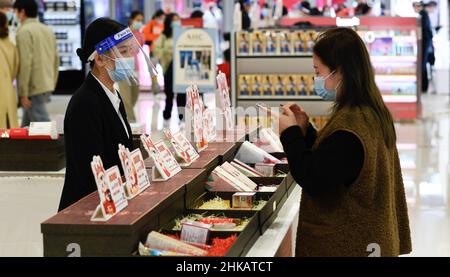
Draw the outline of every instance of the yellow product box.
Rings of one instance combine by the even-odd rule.
[[[316,95],[315,91],[314,90],[314,75],[305,75],[305,79],[307,80],[307,94],[308,96],[312,96]]]
[[[273,96],[274,94],[274,87],[272,81],[271,75],[263,75],[262,78],[262,88],[263,92],[262,95],[265,96]]]
[[[274,31],[266,31],[265,34],[265,46],[266,54],[269,55],[274,55],[279,54],[279,46],[277,37],[277,33]]]
[[[264,34],[260,31],[254,31],[251,36],[252,38],[252,54],[255,55],[262,55],[266,53],[266,42]]]
[[[306,44],[307,46],[307,52],[311,53],[313,52],[313,48],[315,44],[315,42],[318,36],[318,33],[315,31],[309,31],[306,38],[307,42]]]
[[[306,40],[304,31],[295,31],[291,36],[292,43],[293,47],[293,50],[294,54],[302,54],[305,52],[306,48],[304,47],[304,43]]]
[[[252,75],[251,77],[252,83],[251,81],[252,86],[251,95],[254,96],[261,96],[262,94],[262,76],[260,75]]]
[[[279,40],[280,52],[280,54],[284,55],[288,55],[293,53],[293,49],[292,34],[290,31],[281,31],[278,36]]]
[[[308,89],[307,76],[305,75],[299,75],[298,78],[298,95],[301,96],[307,96],[308,94]]]
[[[250,96],[251,86],[251,81],[249,77],[249,75],[241,75],[239,76],[238,85],[239,95],[242,96]]]
[[[274,87],[274,92],[275,96],[285,96],[285,88],[283,79],[283,75],[273,75],[272,78],[272,83]]]
[[[237,51],[237,55],[249,55],[251,47],[249,46],[251,45],[250,40],[250,35],[248,32],[244,31],[240,32],[238,32],[236,42]]]
[[[286,75],[285,77],[284,75],[284,80],[285,92],[287,96],[295,96],[297,95],[298,87],[296,79],[296,75]]]

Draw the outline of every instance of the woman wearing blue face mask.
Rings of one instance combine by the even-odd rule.
[[[82,85],[71,98],[66,113],[64,123],[66,162],[66,171],[65,182],[60,202],[59,210],[63,209],[96,190],[96,184],[91,169],[90,164],[94,155],[100,156],[106,169],[117,164],[123,174],[118,154],[118,145],[121,144],[133,151],[132,134],[126,111],[120,93],[116,88],[115,83],[124,82],[131,86],[139,82],[135,73],[135,59],[142,49],[131,29],[109,18],[100,18],[91,23],[86,30],[82,49],[77,50],[78,55],[83,63],[89,63],[91,71]],[[150,68],[154,68],[151,64],[147,64]]]
[[[290,167],[290,173],[294,179],[303,189],[302,193],[296,252],[296,256],[368,256],[372,253],[383,256],[395,256],[410,253],[412,249],[407,208],[400,164],[396,144],[396,134],[392,118],[375,83],[374,74],[369,55],[363,42],[355,31],[345,28],[336,28],[324,32],[318,39],[313,51],[316,93],[325,99],[334,102],[329,123],[318,133],[309,122],[308,115],[296,104],[283,106],[279,119],[281,139]]]

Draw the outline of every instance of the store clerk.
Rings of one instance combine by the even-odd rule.
[[[83,63],[90,63],[91,70],[83,84],[75,93],[71,99],[66,112],[64,124],[66,159],[66,171],[65,182],[59,206],[59,212],[91,193],[97,190],[91,167],[92,156],[99,155],[102,159],[105,169],[118,165],[123,174],[118,154],[118,145],[121,144],[133,151],[131,130],[120,94],[114,87],[115,82],[128,81],[130,85],[137,83],[137,78],[134,71],[134,63],[136,55],[142,50],[139,44],[130,29],[113,20],[106,18],[100,18],[91,23],[85,33],[83,48],[76,51]]]
[[[293,104],[283,106],[279,124],[282,142],[293,178],[303,189],[302,194],[297,239],[296,256],[395,256],[410,253],[412,249],[406,199],[396,142],[396,135],[392,118],[375,83],[374,73],[366,47],[357,33],[347,28],[335,28],[327,31],[320,35],[313,49],[316,94],[334,103],[331,117],[328,123],[319,133],[309,123],[308,116],[299,105]]]

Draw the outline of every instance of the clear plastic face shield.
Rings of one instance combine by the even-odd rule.
[[[96,45],[95,50],[88,59],[89,62],[95,60],[96,56],[101,56],[105,63],[105,67],[112,81],[117,82],[127,81],[129,85],[139,85],[138,64],[139,59],[143,59],[148,70],[151,76],[155,76],[157,72],[155,67],[132,32],[130,28],[127,28],[122,31],[114,35],[107,38]]]

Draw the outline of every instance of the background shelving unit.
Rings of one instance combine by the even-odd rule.
[[[420,110],[421,58],[420,39],[420,25],[416,18],[378,17],[359,17],[360,25],[352,27],[358,32],[365,43],[371,57],[372,64],[375,70],[375,79],[385,102],[396,120],[411,120],[417,118]],[[329,113],[332,102],[323,101],[319,96],[313,96],[243,96],[239,96],[239,75],[293,74],[304,75],[313,74],[312,53],[298,54],[282,54],[278,53],[271,55],[252,54],[238,55],[240,33],[236,33],[232,38],[232,97],[234,107],[248,108],[262,102],[268,106],[276,107],[287,102],[295,102],[301,104],[307,112],[313,116],[323,116]],[[319,32],[336,25],[336,18],[311,17],[295,19],[283,19],[280,23],[280,27],[270,31],[287,31],[294,32],[300,30],[315,30]],[[315,26],[303,29],[293,26],[297,23],[308,21]]]

